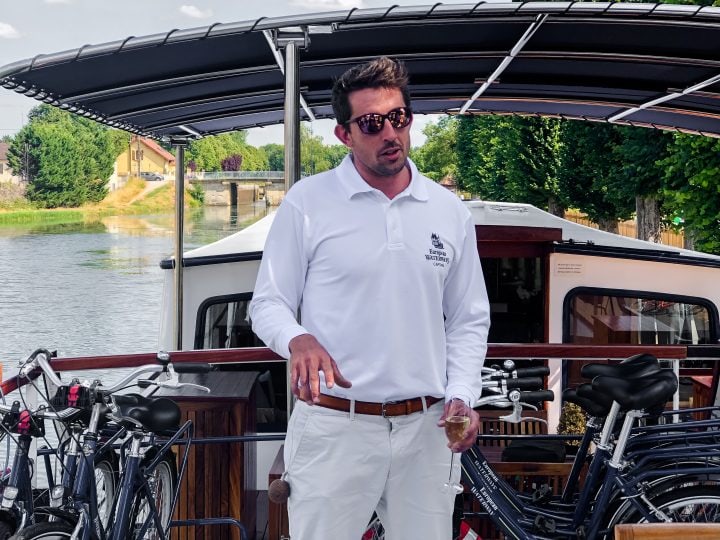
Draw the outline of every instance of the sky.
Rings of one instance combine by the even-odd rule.
[[[181,29],[207,26],[216,22],[224,23],[295,14],[387,6],[394,4],[411,5],[431,3],[423,0],[161,0],[0,0],[0,66],[44,54],[76,49],[86,44],[98,44],[134,36],[142,36],[166,32],[175,28]],[[39,102],[0,87],[0,136],[16,133],[25,124],[28,111]],[[272,142],[282,143],[282,126],[250,129],[248,142],[257,146]],[[332,133],[334,122],[330,120],[319,120],[312,124],[313,134],[322,136],[326,144],[339,143]],[[411,133],[413,147],[424,143],[422,128],[430,121],[436,121],[436,117],[416,116]],[[445,4],[460,3],[446,0]]]

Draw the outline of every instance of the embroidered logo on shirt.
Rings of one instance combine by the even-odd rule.
[[[439,235],[435,233],[431,233],[431,242],[432,246],[425,255],[426,260],[431,261],[433,266],[445,268],[450,261],[449,257],[447,255],[447,251],[444,250],[444,244],[440,239]]]
[[[433,247],[440,250],[444,249],[444,246],[440,239],[438,234],[434,233],[431,233],[431,240]]]

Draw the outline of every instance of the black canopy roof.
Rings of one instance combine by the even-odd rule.
[[[379,54],[404,59],[410,71],[414,110],[419,113],[459,112],[486,113],[537,114],[640,125],[720,136],[720,8],[661,4],[574,2],[483,3],[366,9],[223,24],[144,37],[130,37],[125,40],[37,57],[0,68],[0,85],[40,100],[96,119],[104,123],[155,138],[204,135],[283,122],[284,79],[275,38],[297,29],[309,37],[309,46],[300,52],[300,87],[308,109],[300,112],[303,119],[331,117],[330,92],[333,80],[348,67]]]

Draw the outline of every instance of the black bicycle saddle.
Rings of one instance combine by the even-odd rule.
[[[672,396],[678,388],[678,379],[671,369],[663,369],[657,373],[638,379],[627,379],[604,376],[594,377],[592,384],[592,388],[618,402],[623,410],[642,410],[665,404]]]
[[[593,391],[590,384],[585,384],[575,389],[568,389],[563,392],[563,400],[577,405],[590,415],[596,417],[604,417],[608,415],[612,401],[604,395],[597,392]],[[587,393],[580,394],[580,387],[587,387]]]
[[[128,399],[120,399],[126,404],[116,402],[120,410],[120,416],[124,419],[131,419],[140,424],[147,430],[153,432],[160,432],[166,430],[178,430],[181,414],[179,407],[175,402],[167,398],[147,398],[143,396],[135,394]]]
[[[644,353],[628,358],[616,364],[587,364],[581,367],[581,375],[589,379],[593,379],[597,376],[606,376],[618,378],[633,378],[642,377],[658,372],[662,369],[656,357],[650,354]]]

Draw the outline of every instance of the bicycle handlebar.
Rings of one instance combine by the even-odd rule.
[[[111,387],[101,389],[103,394],[111,394],[129,385],[143,374],[168,372],[173,375],[179,373],[208,373],[213,367],[205,363],[170,364],[170,354],[160,351],[158,355],[158,364],[146,364],[135,369]],[[55,386],[61,387],[65,384],[57,375],[52,368],[49,361],[52,355],[47,349],[39,348],[30,355],[26,360],[21,363],[19,377],[27,379],[36,368],[40,368]],[[179,388],[179,386],[167,385],[168,387]],[[191,383],[176,383],[186,385]],[[203,391],[206,387],[200,387]]]
[[[541,389],[543,386],[542,378],[538,377],[526,377],[528,378],[509,379],[505,379],[498,381],[484,381],[483,386],[489,389],[509,389],[532,390]]]
[[[40,368],[55,386],[62,386],[63,383],[51,367],[49,361],[52,355],[47,349],[39,348],[34,351],[25,361],[21,362],[19,374],[19,378],[25,378],[29,379],[30,375],[36,368]]]
[[[69,417],[77,413],[79,411],[72,409],[65,409],[58,411],[52,411],[43,407],[34,411],[30,411],[31,415],[41,417],[46,419],[63,421]],[[0,414],[4,415],[12,412],[13,407],[10,405],[0,404]]]

